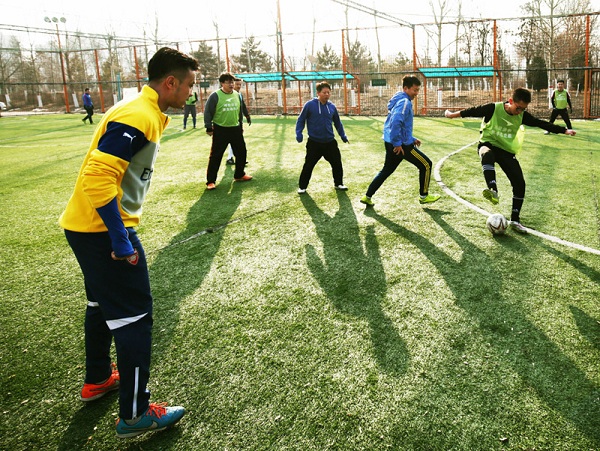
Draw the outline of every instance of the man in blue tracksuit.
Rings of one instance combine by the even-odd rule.
[[[305,193],[315,166],[322,157],[329,162],[332,168],[335,190],[348,190],[343,183],[343,170],[340,151],[334,136],[332,122],[335,126],[337,131],[343,142],[349,143],[335,105],[330,102],[331,86],[326,82],[321,82],[316,86],[317,98],[308,101],[303,107],[296,124],[296,137],[298,144],[303,141],[302,133],[306,123],[308,134],[305,162],[299,180],[298,194]]]
[[[424,204],[434,202],[439,199],[440,195],[430,195],[428,192],[431,173],[432,161],[417,148],[422,142],[413,136],[413,107],[412,102],[420,90],[421,81],[416,76],[406,76],[403,80],[403,90],[396,93],[388,103],[388,114],[384,126],[384,140],[386,152],[384,167],[375,177],[369,186],[366,193],[359,201],[369,206],[375,205],[371,198],[383,183],[396,169],[404,158],[419,169],[420,198],[419,203]]]
[[[92,117],[94,113],[93,108],[94,110],[92,99],[90,93],[90,89],[86,87],[84,93],[82,97],[83,102],[83,106],[86,112],[86,116],[81,120],[85,123],[85,121],[89,119],[90,124],[94,124],[93,123]]]

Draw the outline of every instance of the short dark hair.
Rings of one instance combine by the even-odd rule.
[[[87,86],[84,90],[85,92],[86,90],[86,92],[90,90],[89,86],[88,88]]]
[[[199,68],[197,60],[175,49],[167,47],[163,47],[158,50],[150,60],[148,64],[148,81],[160,80],[170,75],[174,75],[180,81],[184,79],[188,71],[197,71]]]
[[[513,93],[512,96],[513,101],[517,102],[521,101],[525,103],[530,103],[531,101],[531,93],[528,89],[524,88],[520,87],[522,88],[516,88]]]
[[[403,87],[409,88],[416,85],[416,86],[420,86],[421,85],[421,81],[415,76],[405,76],[403,79]]]
[[[558,78],[557,83],[564,83],[564,79],[559,79]]]
[[[219,82],[222,83],[230,81],[235,81],[235,78],[231,73],[227,72],[223,72],[219,77]]]
[[[325,81],[321,81],[323,82],[319,82],[316,86],[316,91],[319,92],[324,88],[327,88],[331,90],[331,87],[329,83]]]

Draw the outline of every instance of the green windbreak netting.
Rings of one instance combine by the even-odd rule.
[[[470,77],[494,77],[494,70],[493,66],[475,66],[471,67],[456,67],[424,68],[417,69],[427,78],[447,78]]]
[[[338,70],[333,70],[331,71],[289,71],[284,73],[284,76],[287,81],[319,81],[324,80],[328,81],[333,80],[339,80],[343,79],[345,74],[346,79],[351,79],[355,78],[351,74]],[[268,73],[239,73],[233,74],[237,77],[243,79],[245,83],[276,82],[281,81],[282,77],[282,72],[270,72]]]

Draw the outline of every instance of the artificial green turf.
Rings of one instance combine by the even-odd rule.
[[[485,228],[485,217],[446,196],[425,208],[418,203],[417,170],[405,161],[373,198],[376,207],[367,209],[358,200],[383,162],[382,118],[343,118],[351,144],[341,144],[348,192],[335,192],[328,163],[318,163],[306,196],[296,195],[297,181],[304,157],[304,145],[295,142],[295,118],[257,117],[246,131],[251,183],[234,183],[232,169],[223,164],[216,191],[206,192],[204,187],[210,140],[201,129],[181,131],[181,117],[176,117],[164,136],[139,232],[148,255],[155,302],[153,362],[150,386],[153,400],[185,405],[189,412],[175,429],[130,440],[117,439],[113,431],[118,399],[114,394],[84,407],[78,398],[84,372],[83,321],[85,298],[80,271],[56,221],[69,196],[93,129],[72,115],[0,118],[1,268],[0,449],[207,449],[363,450],[368,449],[600,449],[600,257],[532,236],[509,234],[494,239]],[[575,122],[578,136],[545,136],[539,129],[529,129],[521,160],[528,185],[522,220],[539,231],[598,250],[600,246],[598,169],[600,146],[597,122]],[[493,208],[480,196],[484,178],[473,146],[449,158],[440,171],[445,184],[460,196],[489,211],[510,214],[510,185],[499,170],[500,204]],[[478,120],[415,119],[415,134],[433,162],[477,139]],[[431,193],[443,193],[432,179]]]

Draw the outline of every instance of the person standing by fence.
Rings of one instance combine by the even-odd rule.
[[[550,123],[554,123],[559,115],[564,121],[567,129],[573,129],[567,109],[568,105],[572,114],[572,107],[570,95],[564,88],[564,80],[557,80],[557,89],[553,93],[551,97],[551,101],[553,109],[549,121]],[[545,134],[549,134],[549,131],[545,131]]]
[[[91,125],[93,122],[92,117],[94,113],[93,110],[93,104],[90,93],[90,89],[86,87],[84,93],[82,97],[83,102],[83,106],[87,114],[82,120],[85,124],[85,122],[88,118]]]
[[[183,129],[185,130],[186,128],[188,116],[191,115],[193,124],[193,128],[196,128],[196,104],[198,100],[198,96],[196,92],[193,92],[188,98],[185,103],[184,108]]]

